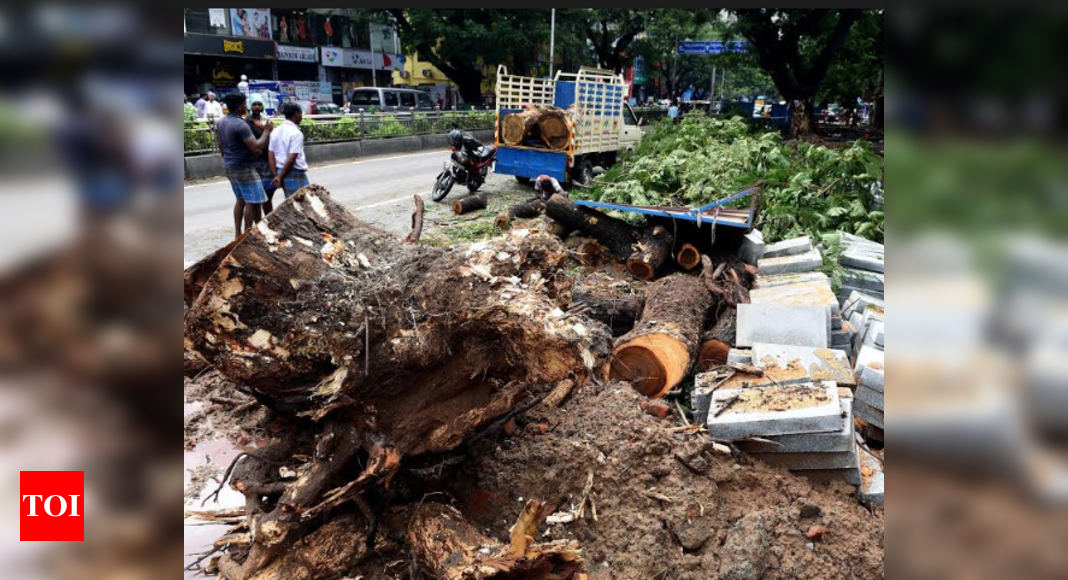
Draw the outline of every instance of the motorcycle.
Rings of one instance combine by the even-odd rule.
[[[432,201],[439,202],[446,197],[454,185],[458,183],[464,185],[473,193],[478,190],[488,177],[490,166],[494,161],[497,153],[497,147],[492,145],[484,145],[472,153],[467,152],[463,147],[453,148],[450,161],[446,162],[442,172],[437,176],[432,193]]]

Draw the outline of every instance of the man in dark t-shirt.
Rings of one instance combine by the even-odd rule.
[[[257,139],[243,116],[247,111],[245,95],[239,92],[226,94],[224,101],[229,113],[216,123],[216,131],[219,147],[224,163],[224,173],[230,182],[236,199],[234,208],[235,238],[242,234],[242,216],[244,220],[244,230],[246,231],[262,218],[262,206],[267,200],[260,168],[263,159],[257,155],[267,148],[273,125],[268,121],[261,136]]]

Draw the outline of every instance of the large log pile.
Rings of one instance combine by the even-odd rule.
[[[554,151],[562,151],[566,149],[570,141],[570,127],[566,111],[558,108],[540,107],[533,107],[517,113],[512,113],[503,117],[501,131],[501,138],[507,146],[528,146],[542,148],[547,148]]]

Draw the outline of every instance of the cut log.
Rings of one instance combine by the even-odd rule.
[[[736,336],[736,307],[728,306],[721,313],[713,326],[703,334],[699,360],[700,365],[706,370],[726,364],[730,349],[735,345]]]
[[[412,214],[412,230],[405,239],[405,243],[413,245],[418,244],[422,233],[424,213],[424,203],[420,195],[414,195],[415,209]]]
[[[676,255],[676,261],[684,270],[691,270],[701,263],[701,255],[698,249],[693,245],[689,243],[684,243]]]
[[[572,289],[572,299],[567,312],[581,315],[600,322],[608,326],[614,337],[622,336],[633,328],[642,311],[644,300],[642,294],[635,294],[625,289],[605,286],[580,286]]]
[[[672,234],[665,226],[657,225],[648,228],[644,232],[635,252],[627,260],[627,269],[638,279],[648,281],[653,279],[658,271],[668,259],[674,239]]]
[[[539,119],[541,114],[541,109],[533,108],[517,113],[508,114],[503,118],[501,136],[506,145],[513,146],[521,145],[523,141],[533,129],[537,128]]]
[[[541,139],[549,149],[559,151],[566,150],[570,142],[570,136],[571,132],[565,111],[558,109],[547,109],[542,111],[538,118],[537,124]]]
[[[452,205],[453,214],[459,215],[487,208],[487,198],[485,193],[481,193],[476,195],[468,195],[456,201]]]
[[[229,580],[248,580],[271,564],[277,555],[292,548],[309,532],[306,524],[331,515],[342,502],[358,501],[364,487],[386,487],[404,457],[454,449],[469,435],[530,399],[531,384],[544,388],[569,378],[581,385],[599,359],[608,354],[610,339],[605,328],[553,316],[555,303],[533,279],[551,279],[567,264],[566,251],[558,238],[539,232],[493,240],[479,253],[409,245],[353,217],[321,187],[309,186],[282,203],[235,246],[210,277],[184,319],[188,346],[230,381],[243,385],[281,414],[296,414],[324,427],[314,441],[289,454],[314,458],[298,465],[296,479],[281,481],[277,474],[251,483],[250,491],[269,491],[271,505],[253,511],[253,543],[242,563],[224,557]],[[354,464],[364,465],[363,472],[351,478]]]
[[[578,230],[598,240],[614,254],[621,259],[628,259],[634,251],[634,246],[638,241],[637,229],[624,221],[614,218],[594,209],[576,205],[568,198],[559,194],[554,194],[545,205],[545,214],[573,230]]]
[[[539,198],[534,198],[527,201],[511,206],[508,211],[500,214],[494,219],[494,226],[498,229],[507,229],[513,220],[518,219],[530,219],[541,215],[545,210],[545,203]]]
[[[651,284],[647,289],[645,303],[641,317],[633,330],[616,341],[612,356],[607,365],[607,374],[610,379],[628,381],[641,393],[652,398],[663,397],[685,378],[696,360],[703,326],[713,299],[700,279],[694,276],[674,275]]]
[[[553,235],[563,240],[567,238],[572,232],[572,230],[566,226],[558,222],[554,221],[548,224],[548,232]]]
[[[526,539],[535,534],[526,534],[523,541],[505,545],[483,535],[456,510],[443,504],[428,503],[415,507],[407,535],[407,540],[418,565],[432,578],[455,580],[532,580],[540,579],[581,580],[587,578],[577,540],[561,540],[549,543],[532,543]],[[532,530],[521,521],[515,525],[527,532]],[[513,548],[523,551],[517,555]]]

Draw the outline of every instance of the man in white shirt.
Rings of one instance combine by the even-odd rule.
[[[304,136],[298,126],[302,119],[302,110],[298,104],[290,102],[283,105],[281,111],[286,120],[271,134],[268,154],[270,167],[275,176],[271,184],[276,188],[281,186],[287,199],[297,191],[310,183],[306,173],[308,168],[304,150]]]
[[[223,117],[223,110],[222,105],[216,98],[215,92],[208,92],[208,99],[204,109],[206,119],[218,121]]]

